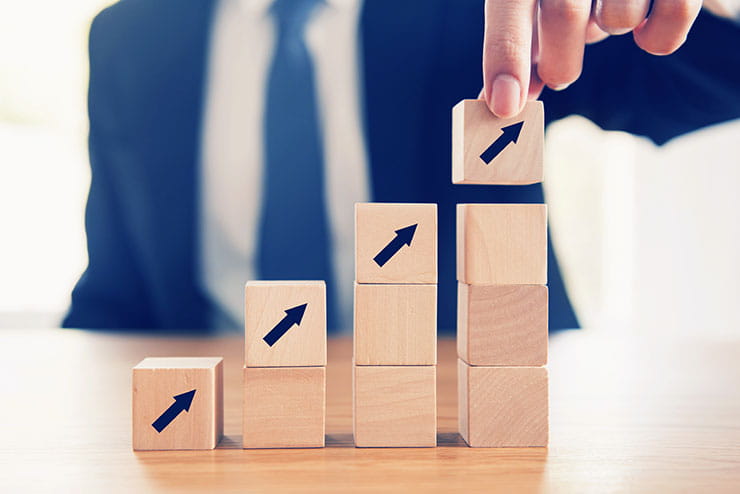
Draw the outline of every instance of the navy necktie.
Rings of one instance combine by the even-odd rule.
[[[266,280],[325,280],[327,284],[327,313],[330,328],[335,326],[332,268],[330,258],[331,247],[324,191],[324,164],[313,66],[304,38],[307,21],[321,0],[276,0],[270,9],[276,28],[276,42],[268,79],[264,127],[265,168],[260,233],[257,250],[257,265],[260,278]]]

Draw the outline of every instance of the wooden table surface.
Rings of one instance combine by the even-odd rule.
[[[533,491],[580,492],[740,492],[740,341],[714,343],[642,336],[622,338],[596,331],[571,332],[553,335],[550,348],[551,442],[549,449],[468,449],[456,433],[456,377],[454,340],[440,340],[438,377],[439,447],[431,449],[354,449],[351,434],[351,341],[345,338],[329,342],[327,448],[312,450],[241,450],[240,428],[242,340],[238,335],[218,338],[150,337],[134,334],[55,330],[0,330],[0,492],[189,492],[334,491],[339,492],[438,491],[494,492]],[[131,368],[145,356],[225,356],[225,438],[215,451],[134,453],[131,449]]]

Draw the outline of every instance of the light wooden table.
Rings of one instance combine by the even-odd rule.
[[[456,434],[456,399],[455,352],[453,340],[441,340],[438,375],[439,447],[432,449],[354,449],[351,434],[351,341],[334,340],[329,343],[327,448],[314,450],[241,450],[240,421],[242,342],[239,336],[212,339],[147,337],[142,335],[58,330],[0,331],[0,492],[129,492],[168,491],[187,492],[334,491],[339,492],[438,491],[494,492],[533,491],[588,492],[740,492],[740,341],[715,343],[652,338],[614,338],[587,331],[558,334],[551,338],[551,446],[547,449],[469,449]],[[190,356],[225,356],[226,436],[216,451],[134,453],[131,449],[131,367],[145,356]]]

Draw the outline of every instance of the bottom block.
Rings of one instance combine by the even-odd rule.
[[[436,366],[354,366],[353,404],[354,438],[356,447],[436,447]]]
[[[467,444],[472,447],[517,447],[546,446],[548,442],[548,376],[547,369],[543,367],[483,367],[471,366],[458,358],[459,431]]]
[[[243,428],[243,448],[310,448],[325,447],[325,390],[326,378],[325,367],[285,367],[255,368],[245,367],[244,372]]]
[[[222,358],[146,358],[133,369],[133,450],[161,450],[214,449],[223,434],[223,373]]]

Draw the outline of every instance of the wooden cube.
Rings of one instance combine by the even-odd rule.
[[[546,364],[548,347],[548,287],[543,285],[492,285],[486,286],[458,283],[458,315],[457,342],[458,356],[470,365],[483,366],[541,366]]]
[[[491,113],[484,100],[462,100],[453,108],[452,181],[456,184],[488,184],[521,185],[543,182],[544,109],[540,101],[528,102],[520,115],[502,120]]]
[[[389,285],[355,284],[354,360],[357,365],[435,365],[437,354],[436,340],[437,302],[437,285]]]
[[[326,290],[324,281],[251,281],[246,284],[245,293],[245,362],[247,367],[279,367],[326,366]]]
[[[457,204],[457,279],[463,283],[475,285],[547,284],[547,210],[545,204]]]
[[[256,368],[244,367],[243,419],[243,448],[312,448],[325,447],[325,404],[326,376],[325,367],[292,367]]]
[[[223,433],[223,375],[222,358],[146,358],[133,368],[133,450],[190,450],[215,448]]]
[[[544,446],[548,444],[548,375],[546,367],[486,367],[470,366],[458,358],[458,388],[459,426],[460,434],[470,447],[521,447]]]
[[[356,282],[361,283],[437,283],[437,204],[428,204],[357,203],[355,209]]]
[[[355,366],[353,396],[354,439],[356,447],[436,447],[436,366]]]

